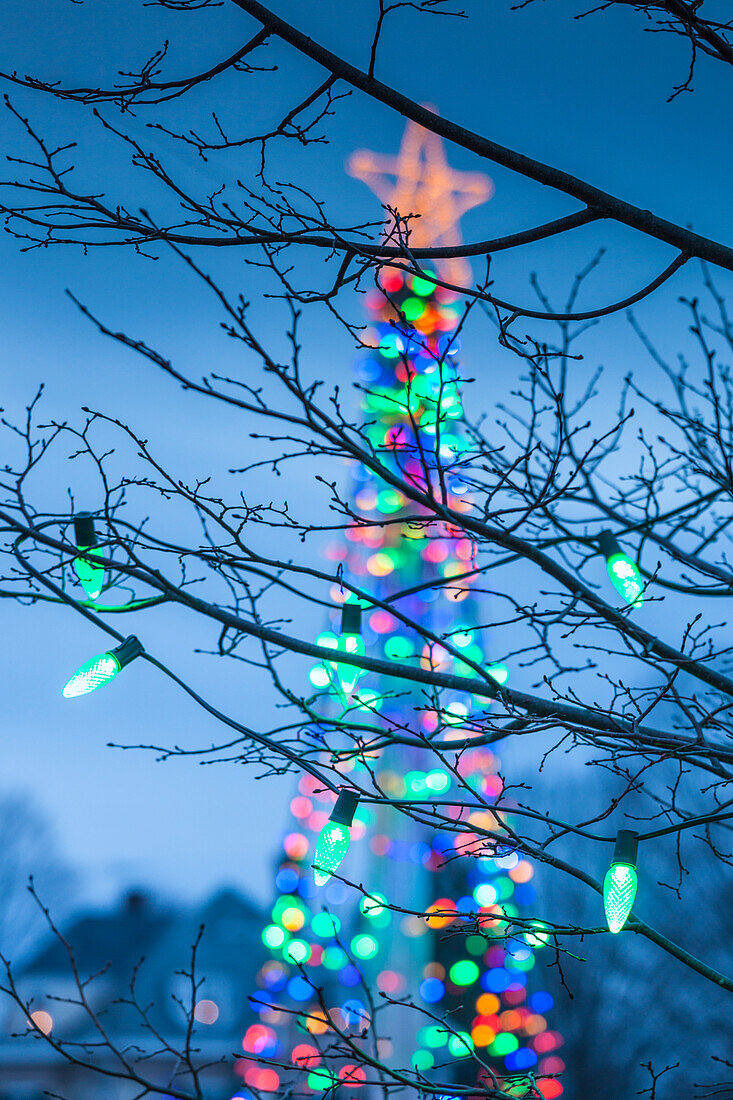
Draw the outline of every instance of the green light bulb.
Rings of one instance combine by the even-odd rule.
[[[616,590],[627,603],[634,607],[641,607],[643,603],[643,582],[637,565],[622,549],[610,530],[603,530],[598,537],[598,544],[601,552],[605,557],[607,570],[609,577]]]
[[[130,635],[120,645],[111,650],[95,656],[88,660],[77,670],[64,687],[62,693],[65,698],[74,698],[91,692],[114,679],[118,672],[143,652],[143,648],[136,636]]]
[[[73,566],[80,583],[90,600],[96,600],[102,592],[104,576],[104,566],[83,557],[79,557],[73,560]],[[84,550],[96,556],[102,556],[102,551],[96,547],[79,546],[79,550]]]
[[[350,831],[348,827],[339,823],[330,821],[325,824],[320,833],[317,842],[314,857],[314,879],[317,886],[324,886],[341,864],[347,853],[350,843]]]
[[[323,827],[318,837],[314,857],[314,879],[317,886],[325,885],[344,860],[350,845],[350,829],[360,796],[356,791],[342,788],[339,793],[328,822]]]
[[[103,587],[104,567],[95,562],[84,557],[74,558],[73,567],[82,586],[89,599],[94,601],[100,596]],[[75,541],[78,549],[100,557],[103,552],[97,548],[97,538],[95,530],[93,516],[87,512],[80,512],[74,518]]]
[[[333,635],[319,636],[318,642],[343,653],[361,656],[366,655],[366,648],[361,633],[361,605],[355,600],[349,599],[342,608],[341,632],[336,639]],[[343,701],[344,705],[348,705],[358,682],[365,674],[365,670],[351,665],[328,661],[324,665],[331,684]]]
[[[607,559],[607,569],[609,577],[617,591],[627,603],[635,607],[641,607],[643,603],[643,583],[638,569],[635,562],[622,551],[613,555]]]
[[[612,864],[607,871],[604,882],[604,907],[609,931],[617,934],[623,927],[633,906],[637,888],[637,876],[636,869],[632,866],[624,864]]]
[[[111,681],[120,670],[121,666],[115,656],[110,652],[105,652],[89,659],[74,673],[65,686],[62,693],[65,698],[74,698],[91,692]]]
[[[613,859],[604,879],[603,893],[605,914],[609,930],[615,934],[622,929],[631,911],[637,890],[637,881],[636,862],[639,836],[637,832],[630,830],[618,830]]]
[[[338,663],[335,670],[340,689],[347,698],[353,693],[359,680],[365,675],[365,670],[361,669],[356,666]],[[338,650],[345,653],[362,656],[366,655],[366,647],[361,635],[352,633],[343,633],[339,636],[338,645]]]

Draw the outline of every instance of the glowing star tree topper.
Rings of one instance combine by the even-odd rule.
[[[350,829],[359,800],[359,794],[353,790],[341,789],[328,821],[322,828],[317,841],[314,856],[314,879],[317,886],[324,886],[341,864],[347,853],[350,843]]]
[[[606,560],[607,572],[612,583],[618,592],[627,603],[637,608],[643,606],[643,582],[636,562],[623,552],[619,544],[610,530],[603,530],[598,539],[600,549]]]
[[[98,556],[101,552],[97,546],[97,539],[92,515],[83,511],[74,518],[75,541],[78,549],[88,552],[88,556],[74,558],[73,567],[81,585],[90,600],[96,600],[102,592],[104,577],[104,567],[100,564],[91,560],[91,555]]]
[[[64,687],[62,693],[65,698],[74,698],[91,692],[111,681],[118,673],[123,668],[144,651],[143,647],[136,636],[131,635],[115,648],[93,657],[80,666]]]
[[[613,933],[618,933],[623,927],[633,906],[637,888],[637,879],[636,864],[638,844],[638,833],[632,830],[618,830],[613,860],[605,876],[603,892],[605,914],[609,930]]]

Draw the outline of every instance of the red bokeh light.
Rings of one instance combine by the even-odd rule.
[[[351,1064],[347,1064],[340,1069],[338,1075],[340,1080],[355,1088],[359,1088],[363,1086],[366,1081],[366,1073],[362,1067]]]

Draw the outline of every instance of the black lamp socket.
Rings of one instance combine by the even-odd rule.
[[[637,858],[639,835],[637,831],[623,829],[618,831],[616,839],[613,861],[614,864],[619,863],[636,867]]]
[[[362,629],[361,619],[362,611],[361,604],[354,602],[348,602],[342,605],[341,628],[341,634],[360,634]]]
[[[598,544],[601,552],[606,559],[623,552],[618,542],[611,531],[607,529],[601,532],[598,537]]]
[[[85,512],[75,515],[74,520],[75,540],[77,547],[89,547],[97,545],[97,539],[92,514]]]
[[[109,651],[115,656],[122,669],[134,659],[144,652],[144,648],[136,636],[132,635],[126,638],[119,646]]]
[[[355,812],[359,803],[360,797],[358,792],[345,788],[341,788],[338,795],[337,800],[330,815],[330,820],[336,823],[342,824],[348,827],[352,825]]]

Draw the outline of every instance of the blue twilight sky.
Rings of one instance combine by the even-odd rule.
[[[82,871],[85,896],[101,900],[133,881],[192,898],[225,881],[266,896],[271,865],[291,791],[289,781],[255,781],[255,771],[235,766],[200,767],[186,759],[157,764],[149,753],[109,750],[107,741],[202,745],[220,736],[215,723],[146,665],[135,665],[124,681],[73,705],[61,700],[60,687],[80,660],[105,646],[97,630],[67,611],[2,604],[0,681],[3,705],[0,791],[24,791],[52,820],[63,855]],[[467,0],[470,21],[396,20],[382,51],[377,74],[471,128],[711,236],[732,240],[726,69],[702,59],[693,93],[665,100],[686,71],[687,57],[682,41],[643,33],[641,21],[625,10],[574,21],[576,6],[563,0],[511,13],[508,0]],[[240,418],[184,393],[137,358],[97,334],[63,293],[67,287],[112,327],[144,339],[194,374],[238,365],[240,352],[221,336],[215,304],[174,257],[151,262],[112,247],[88,253],[62,248],[25,252],[7,235],[2,247],[4,321],[0,404],[11,421],[19,417],[41,380],[47,383],[41,418],[81,422],[84,403],[129,423],[181,477],[222,472],[259,454]],[[34,7],[6,0],[0,67],[92,84],[105,72],[136,67],[163,38],[171,36],[169,72],[181,73],[219,60],[255,31],[254,24],[228,2],[205,16],[176,17],[131,3],[73,5],[57,0]],[[556,302],[563,300],[573,274],[604,243],[609,253],[581,299],[589,307],[642,285],[667,264],[670,250],[620,229],[598,226],[496,260],[493,270],[497,295],[530,301],[529,273],[536,270]],[[342,163],[355,146],[395,153],[403,122],[356,93],[339,105],[328,145],[305,152],[281,145],[273,160],[273,178],[294,179],[327,202],[337,218],[354,221],[379,217],[378,205],[364,186],[343,174]],[[219,706],[264,727],[272,721],[272,700],[251,670],[193,653],[216,641],[180,612],[165,611],[131,623],[147,645]],[[54,138],[80,132],[79,189],[106,191],[132,206],[140,203],[136,179],[116,147],[73,112],[37,95],[10,90],[14,103]],[[497,188],[493,201],[463,221],[467,240],[493,236],[574,209],[564,198],[449,148],[455,168],[489,171]],[[266,57],[281,66],[281,74],[222,84],[229,123],[274,119],[287,97],[314,87],[321,73],[288,49],[274,44]],[[358,64],[365,64],[374,5],[358,0],[324,0],[310,5],[274,0],[278,13]],[[463,369],[478,380],[470,392],[473,412],[506,393],[517,364],[497,351],[489,323],[477,317],[464,342]],[[590,334],[578,376],[606,364],[611,395],[629,368],[637,365],[650,386],[660,385],[622,316]],[[254,300],[253,319],[284,355],[284,318],[276,303],[256,300],[270,285],[229,250],[224,256],[211,250],[197,258],[230,289]],[[314,376],[347,384],[355,352],[349,339],[325,314],[313,311],[304,326],[304,367]],[[663,349],[673,354],[684,338],[685,320],[676,298],[698,287],[698,271],[690,269],[637,311]],[[167,163],[203,190],[253,171],[252,156],[205,162],[165,142]],[[92,483],[89,471],[61,462],[63,446],[37,486],[44,508],[63,510],[67,485],[80,501]],[[274,486],[263,472],[260,496],[322,501],[312,470],[300,466]],[[171,125],[205,129],[212,100],[209,92],[178,102]],[[29,148],[16,119],[0,115],[3,149],[25,156]],[[160,198],[145,182],[145,200],[155,210]],[[322,257],[302,261],[317,277]],[[130,459],[119,437],[119,470]],[[284,600],[278,613],[299,614]],[[119,65],[108,63],[119,47]],[[305,676],[306,663],[291,666]]]

